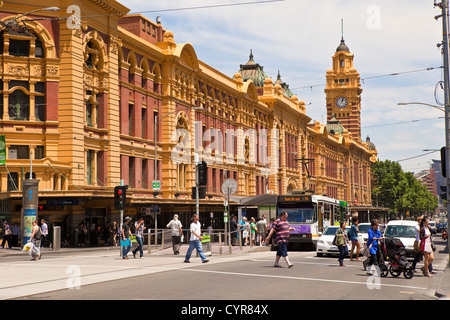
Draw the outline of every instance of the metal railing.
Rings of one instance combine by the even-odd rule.
[[[213,232],[209,232],[209,230],[202,230],[202,235],[209,235],[210,237],[211,248],[219,246],[219,255],[223,255],[223,247],[227,245],[230,255],[232,252],[232,240],[237,240],[240,250],[242,250],[242,231],[240,230],[235,231],[231,232],[225,232],[225,230],[221,229],[214,230]],[[171,230],[158,230],[155,234],[154,230],[149,229],[147,233],[147,250],[149,254],[154,250],[164,250],[171,247],[172,243]],[[184,239],[182,244],[189,244],[189,233],[184,233]]]

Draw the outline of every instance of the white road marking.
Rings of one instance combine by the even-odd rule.
[[[252,277],[276,278],[280,279],[299,280],[308,281],[329,282],[336,283],[351,284],[362,285],[367,286],[367,282],[350,281],[327,279],[308,278],[302,277],[282,276],[263,274],[257,274],[241,273],[218,271],[207,270],[193,269],[183,269],[183,271],[197,272],[210,273],[239,276]],[[379,286],[392,287],[405,288],[419,290],[425,290],[428,288],[421,287],[401,285],[391,284],[386,284],[380,283]]]

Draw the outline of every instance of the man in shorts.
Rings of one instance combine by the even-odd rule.
[[[293,267],[289,260],[287,251],[287,247],[290,231],[296,230],[290,227],[289,223],[287,220],[288,214],[285,210],[280,213],[280,218],[276,220],[273,224],[272,228],[266,240],[267,243],[270,240],[274,231],[276,234],[276,242],[278,247],[274,267],[280,268],[279,261],[282,256],[284,258],[289,268]]]

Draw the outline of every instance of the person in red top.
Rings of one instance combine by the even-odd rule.
[[[273,224],[272,228],[266,240],[267,243],[271,238],[273,233],[276,232],[276,241],[278,248],[275,262],[274,267],[281,267],[278,262],[282,256],[285,260],[289,268],[293,267],[293,264],[290,263],[287,252],[287,245],[289,237],[291,231],[296,230],[290,227],[288,220],[287,222],[288,213],[283,210],[280,214],[280,218],[276,220]]]

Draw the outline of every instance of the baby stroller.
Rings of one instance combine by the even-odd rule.
[[[405,248],[403,244],[400,239],[387,237],[382,241],[380,250],[385,256],[385,260],[388,261],[389,267],[384,264],[386,268],[380,268],[381,272],[381,276],[386,277],[387,275],[387,269],[393,277],[398,277],[403,271],[403,274],[406,279],[410,279],[413,277],[414,273],[412,269],[411,263],[408,262]]]

